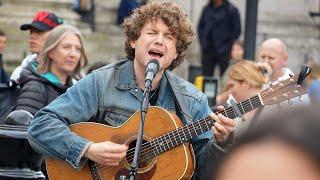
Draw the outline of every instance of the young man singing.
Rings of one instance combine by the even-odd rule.
[[[94,142],[79,136],[69,130],[68,125],[80,122],[85,122],[93,119],[97,122],[113,126],[120,126],[125,123],[130,116],[140,108],[143,97],[146,69],[148,63],[152,58],[159,62],[159,71],[153,80],[149,98],[151,105],[158,106],[176,114],[184,124],[189,124],[204,117],[209,116],[216,121],[209,131],[191,140],[196,157],[196,166],[193,178],[200,179],[206,173],[204,168],[208,158],[222,153],[223,149],[219,145],[226,146],[231,138],[229,138],[235,125],[232,120],[221,115],[215,116],[209,107],[206,96],[191,84],[170,72],[184,60],[186,50],[191,41],[193,33],[190,22],[182,9],[175,4],[170,2],[162,3],[154,1],[135,10],[130,18],[126,19],[123,25],[126,38],[125,49],[128,59],[111,64],[95,71],[82,79],[49,105],[36,114],[29,127],[28,134],[28,139],[32,147],[43,154],[60,159],[65,160],[75,168],[80,169],[88,159],[106,167],[118,166],[121,159],[125,158],[128,148],[126,143],[121,144],[110,141],[100,142]]]

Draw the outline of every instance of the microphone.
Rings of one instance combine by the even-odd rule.
[[[159,62],[157,60],[153,59],[151,59],[148,63],[146,69],[145,87],[146,88],[152,87],[151,86],[153,79],[159,70]]]

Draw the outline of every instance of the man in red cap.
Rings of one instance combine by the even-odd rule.
[[[57,16],[53,13],[45,11],[41,11],[37,12],[32,21],[30,24],[25,24],[21,25],[20,29],[24,31],[29,30],[30,30],[29,41],[29,46],[32,53],[32,54],[27,56],[22,62],[21,65],[14,70],[10,78],[16,81],[19,79],[22,69],[27,66],[28,63],[34,60],[37,60],[37,56],[42,49],[49,33],[52,29],[61,24],[63,24],[63,19]]]

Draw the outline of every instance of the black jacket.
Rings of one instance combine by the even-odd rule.
[[[24,68],[19,79],[19,82],[22,86],[17,102],[15,109],[18,110],[25,110],[29,112],[33,115],[39,110],[47,105],[56,98],[60,95],[64,93],[69,86],[59,85],[53,83],[35,71],[30,63],[26,68]]]
[[[229,55],[231,51],[232,46],[235,40],[237,40],[241,32],[241,27],[240,16],[237,8],[229,2],[225,0],[222,6],[215,8],[212,0],[208,5],[204,7],[198,26],[198,34],[201,47],[203,53],[209,52],[213,53],[217,55]]]

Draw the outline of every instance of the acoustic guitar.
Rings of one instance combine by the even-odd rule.
[[[192,138],[209,131],[214,124],[214,120],[208,117],[183,126],[180,119],[173,113],[167,111],[160,107],[150,107],[146,116],[144,128],[144,139],[142,145],[140,160],[137,177],[139,180],[146,179],[191,179],[195,167],[195,160],[192,147],[189,142]],[[134,151],[138,129],[140,121],[140,112],[138,111],[131,116],[121,127],[112,127],[102,124],[87,122],[78,123],[70,125],[71,131],[94,142],[110,141],[121,144],[128,144],[129,146],[126,157],[121,160],[120,165],[116,167],[106,166],[93,162],[89,160],[81,171],[77,171],[64,161],[51,158],[46,159],[48,174],[51,180],[62,179],[92,179],[96,180],[101,179],[120,179],[121,174],[128,176],[131,163],[133,159]],[[244,101],[236,104],[241,113],[244,114],[254,109],[267,105],[275,104],[299,96],[306,94],[306,86],[296,84],[298,78],[295,76],[292,77],[279,83]],[[228,107],[221,112],[223,115],[232,119],[238,117],[236,111],[232,107]]]

